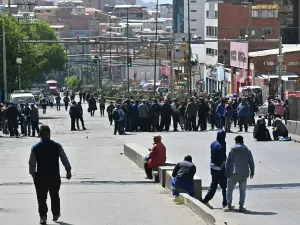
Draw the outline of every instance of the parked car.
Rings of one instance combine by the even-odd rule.
[[[259,106],[258,111],[258,116],[261,117],[267,118],[268,116],[268,101],[265,101],[263,105]]]

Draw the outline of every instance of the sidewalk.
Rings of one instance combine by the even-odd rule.
[[[61,198],[62,215],[58,223],[52,222],[51,209],[48,213],[48,224],[75,225],[155,225],[159,224],[170,225],[204,225],[203,220],[187,207],[183,205],[176,205],[172,200],[171,195],[160,186],[144,179],[145,174],[123,155],[123,144],[126,140],[126,137],[112,135],[112,127],[108,125],[107,117],[101,119],[98,113],[95,117],[89,117],[84,106],[84,117],[88,131],[70,132],[70,120],[67,112],[63,111],[58,112],[54,109],[47,109],[46,119],[41,119],[41,123],[48,124],[52,130],[52,138],[62,144],[69,158],[73,168],[73,178],[69,182],[62,177]],[[39,139],[26,137],[18,139],[13,139],[2,137],[0,145],[0,212],[1,224],[16,225],[30,225],[37,224],[39,219],[37,209],[35,190],[28,172],[28,159],[31,146]],[[61,176],[64,176],[64,170],[61,165]],[[50,206],[50,199],[47,204]]]

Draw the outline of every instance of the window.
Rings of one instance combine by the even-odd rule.
[[[196,22],[198,20],[194,19],[191,19],[192,22]]]
[[[240,29],[240,36],[245,36],[247,33],[246,29]]]
[[[207,26],[206,29],[206,36],[209,37],[217,37],[218,35],[218,28],[216,27]]]
[[[191,12],[197,12],[197,10],[191,10]]]
[[[264,34],[267,35],[273,35],[274,33],[274,28],[264,28]]]
[[[192,0],[189,2],[193,3],[196,3],[196,0]]]
[[[218,54],[218,50],[210,48],[206,48],[206,55],[215,56],[219,55]]]
[[[218,18],[218,11],[215,11],[215,18]]]
[[[252,17],[254,18],[258,18],[258,10],[252,10]]]
[[[278,18],[278,10],[269,10],[271,9],[265,10],[260,9],[258,10],[252,10],[252,17],[255,18]]]
[[[191,29],[191,31],[197,31],[197,29]]]
[[[206,18],[209,18],[209,10],[206,10]]]
[[[218,37],[218,27],[215,27],[215,36]]]

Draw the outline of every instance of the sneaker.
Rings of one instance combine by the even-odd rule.
[[[61,213],[59,213],[59,214],[55,216],[53,214],[53,221],[56,221],[54,222],[58,221],[58,220],[61,215]]]
[[[47,217],[46,216],[42,216],[40,219],[40,224],[47,224]]]
[[[232,211],[232,210],[234,207],[235,206],[227,205],[228,206],[224,208],[224,212],[228,212]]]
[[[239,207],[239,212],[244,213],[247,211],[246,208],[242,207]]]

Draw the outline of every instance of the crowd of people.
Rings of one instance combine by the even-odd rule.
[[[208,129],[208,123],[211,127],[211,130],[218,129],[223,129],[230,134],[232,126],[238,127],[240,132],[243,131],[248,132],[248,126],[255,126],[253,137],[259,141],[266,141],[271,140],[270,135],[266,126],[264,117],[255,122],[255,115],[258,110],[258,103],[255,99],[249,98],[235,98],[231,99],[221,98],[208,99],[191,97],[188,102],[181,102],[176,99],[166,99],[161,103],[155,99],[151,100],[131,100],[127,99],[122,102],[117,102],[115,105],[111,102],[107,108],[108,118],[111,125],[114,120],[114,134],[124,135],[127,132],[154,132],[169,131],[172,122],[174,132],[180,129],[183,131],[204,131]],[[269,100],[268,109],[268,126],[273,126],[273,132],[274,140],[278,140],[279,135],[287,139],[288,136],[287,130],[284,124],[279,122],[285,114],[284,106],[282,105],[280,100]],[[270,123],[274,120],[273,124]]]

